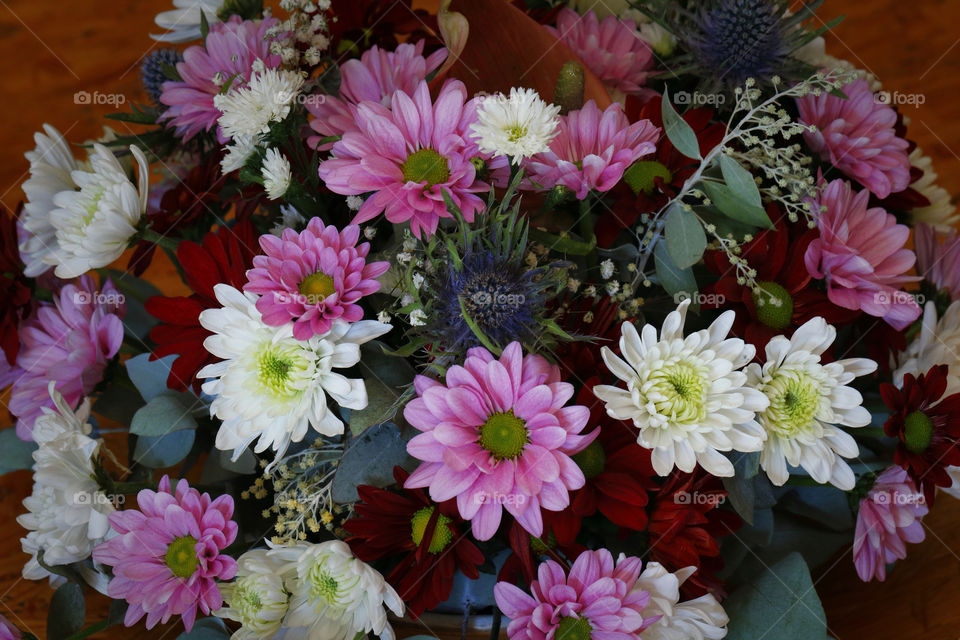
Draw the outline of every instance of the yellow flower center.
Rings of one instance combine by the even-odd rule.
[[[308,276],[302,281],[298,287],[300,294],[304,296],[309,304],[316,304],[321,302],[328,296],[335,292],[335,283],[333,277],[326,274],[321,271],[319,271]]]
[[[432,555],[440,552],[452,542],[453,536],[450,527],[451,519],[441,514],[438,518],[431,536],[428,550]],[[411,536],[413,543],[419,547],[426,533],[426,529],[436,507],[429,506],[418,510],[411,519]]]
[[[430,186],[447,182],[451,176],[447,159],[433,149],[425,148],[410,154],[401,166],[401,170],[405,181],[418,183],[425,182]]]

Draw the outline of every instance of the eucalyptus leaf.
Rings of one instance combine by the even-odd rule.
[[[752,174],[733,158],[725,154],[720,154],[719,162],[724,181],[734,195],[743,200],[758,207],[762,207],[761,196],[757,185]]]
[[[181,634],[177,636],[177,640],[224,640],[229,639],[230,635],[221,619],[214,617],[208,617],[197,620],[190,631]]]
[[[666,213],[664,232],[664,238],[666,247],[674,264],[681,269],[690,267],[699,262],[707,246],[707,239],[702,225],[693,212],[685,210],[680,205],[673,205]]]
[[[665,132],[670,141],[679,152],[692,159],[701,159],[699,144],[695,132],[690,126],[678,113],[670,102],[668,94],[665,90],[662,101],[662,116]]]
[[[402,393],[385,383],[377,377],[364,378],[368,399],[368,405],[363,409],[350,411],[349,424],[352,433],[356,436],[373,425],[382,423],[391,418],[396,410],[395,406]]]
[[[682,269],[677,266],[670,257],[669,252],[663,242],[659,242],[654,249],[654,257],[656,272],[661,286],[670,294],[676,297],[684,296],[691,297],[698,291],[697,282],[690,267]]]
[[[47,640],[64,640],[76,633],[83,627],[86,611],[85,601],[82,586],[75,582],[69,581],[59,587],[52,596],[49,607],[47,621]]]
[[[353,440],[353,444],[347,449],[339,463],[331,488],[333,500],[339,503],[355,502],[358,498],[357,486],[364,484],[380,487],[384,487],[394,483],[393,470],[394,466],[400,466],[408,470],[413,468],[417,462],[406,452],[407,439],[396,425],[391,423],[383,423],[370,428]]]
[[[714,182],[705,181],[698,184],[722,213],[735,220],[757,227],[774,228],[773,224],[762,207],[743,199],[728,186]]]
[[[197,423],[191,414],[193,407],[186,403],[192,397],[186,394],[163,393],[155,397],[135,413],[130,425],[130,432],[137,435],[146,436],[161,436],[176,431],[186,429],[196,429]],[[194,396],[193,401],[198,402]]]
[[[157,469],[169,467],[179,462],[191,451],[195,438],[195,429],[185,429],[158,436],[138,436],[132,460],[150,468]]]
[[[123,319],[123,323],[126,333],[131,336],[142,340],[146,339],[151,329],[157,324],[157,320],[145,310],[145,301],[153,296],[162,295],[161,291],[147,281],[122,271],[111,269],[100,269],[101,276],[109,276],[117,290],[123,295],[126,309]]]
[[[24,441],[17,437],[15,427],[0,429],[0,475],[16,470],[31,469],[34,463],[32,454],[37,448],[36,443]]]
[[[125,364],[129,377],[146,402],[163,393],[167,392],[168,388],[166,383],[173,361],[178,357],[174,354],[150,361],[150,353],[145,353],[129,358]]]

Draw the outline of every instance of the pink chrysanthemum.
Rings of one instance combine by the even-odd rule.
[[[274,17],[257,22],[245,21],[235,14],[226,22],[212,24],[204,44],[191,46],[184,53],[184,59],[175,66],[182,80],[164,82],[160,102],[169,107],[160,117],[175,127],[177,135],[185,140],[214,127],[221,113],[214,105],[214,98],[229,80],[233,88],[250,79],[254,61],[261,60],[267,68],[277,68],[281,62],[281,56],[270,53],[270,38],[266,32],[278,22]],[[214,82],[215,77],[220,77],[220,85]]]
[[[892,466],[878,476],[873,487],[861,501],[856,525],[853,555],[856,569],[861,580],[867,582],[874,578],[883,582],[886,576],[886,565],[907,556],[905,543],[918,543],[926,537],[921,520],[929,511],[923,495],[917,488],[905,469],[899,466]]]
[[[243,290],[261,295],[256,304],[266,324],[277,327],[293,320],[293,336],[299,340],[307,340],[313,336],[327,333],[335,319],[355,323],[363,318],[363,310],[358,303],[360,298],[378,291],[380,284],[374,279],[388,270],[389,262],[365,262],[370,248],[369,243],[356,244],[360,233],[358,225],[350,225],[339,231],[332,225],[325,226],[319,218],[312,218],[302,233],[286,228],[280,238],[267,233],[259,238],[264,254],[253,258],[254,268],[247,272],[248,281]]]
[[[412,456],[424,461],[405,483],[406,488],[429,487],[430,497],[437,503],[456,497],[459,514],[471,522],[474,536],[479,540],[488,540],[498,531],[504,506],[529,533],[538,537],[544,532],[541,508],[557,512],[569,506],[569,491],[584,486],[585,476],[570,457],[590,445],[599,430],[581,436],[590,414],[585,406],[563,406],[573,396],[573,386],[560,380],[560,369],[538,354],[523,355],[519,342],[511,342],[498,360],[482,346],[469,350],[463,366],[453,365],[446,374],[446,385],[420,375],[414,382],[419,397],[407,404],[403,417],[422,433],[410,440],[407,449]]]
[[[499,582],[493,590],[498,607],[510,620],[507,631],[510,640],[556,640],[565,639],[636,640],[643,630],[658,620],[660,616],[644,618],[642,612],[650,600],[650,593],[636,587],[643,563],[638,557],[621,555],[615,563],[611,553],[605,549],[583,551],[573,564],[568,577],[561,566],[553,560],[547,560],[538,567],[538,579],[530,584],[532,595],[507,582]]]
[[[842,87],[847,99],[826,93],[816,96],[811,94],[797,100],[802,124],[817,126],[817,130],[804,133],[804,138],[811,149],[880,198],[886,198],[892,193],[903,191],[910,183],[909,143],[895,134],[897,114],[891,107],[877,100],[864,78]]]
[[[476,100],[466,101],[466,88],[461,81],[447,80],[434,104],[427,83],[422,81],[411,96],[401,91],[394,92],[390,110],[375,102],[364,102],[356,108],[355,127],[333,146],[333,157],[320,164],[319,173],[329,189],[342,195],[358,195],[374,192],[358,210],[353,223],[368,221],[383,212],[391,223],[409,222],[414,236],[428,236],[435,232],[440,219],[451,217],[442,195],[446,192],[468,222],[485,206],[483,200],[475,194],[489,190],[489,185],[479,180],[473,160],[481,157],[478,147],[469,134],[470,127],[476,120]],[[489,165],[505,164],[504,157],[490,161]]]
[[[35,419],[43,414],[43,407],[53,407],[48,388],[49,381],[55,381],[55,388],[73,409],[101,381],[106,364],[118,351],[123,340],[124,328],[121,320],[125,312],[123,297],[108,278],[99,292],[91,276],[85,275],[64,286],[54,296],[52,303],[40,303],[37,309],[22,325],[19,332],[21,344],[16,363],[18,376],[13,382],[9,408],[17,418],[16,432],[21,439],[30,440]]]
[[[560,184],[574,191],[578,199],[584,199],[590,190],[605,192],[613,188],[621,179],[625,170],[637,159],[654,151],[661,130],[645,119],[631,125],[617,102],[601,112],[594,101],[590,99],[581,110],[573,111],[560,118],[560,132],[549,145],[550,150],[533,156],[525,165],[530,181],[543,189],[550,189]]]
[[[325,96],[323,100],[306,100],[306,107],[314,116],[309,125],[319,135],[308,138],[310,148],[329,149],[333,144],[318,146],[323,138],[341,135],[355,126],[355,106],[365,101],[378,102],[389,109],[393,94],[398,90],[412,96],[419,84],[431,73],[438,69],[447,56],[447,50],[442,48],[424,59],[423,53],[424,41],[420,40],[415,45],[407,43],[401,44],[393,51],[386,51],[375,46],[363,53],[360,59],[351,59],[340,66],[341,80],[339,97]]]
[[[187,630],[192,628],[198,609],[206,616],[223,605],[216,580],[231,580],[237,572],[237,562],[221,552],[236,539],[238,527],[231,519],[234,509],[233,497],[224,494],[212,501],[208,493],[201,494],[182,478],[177,484],[175,493],[171,491],[170,478],[165,475],[159,483],[157,491],[141,490],[137,497],[140,510],[128,509],[110,514],[110,525],[117,535],[97,546],[93,552],[93,560],[113,567],[113,577],[108,586],[108,596],[129,602],[124,624],[130,627],[145,615],[148,630],[159,622],[165,623],[174,615],[180,615]]]
[[[960,300],[960,235],[955,228],[946,233],[939,233],[935,227],[922,223],[915,226],[915,247],[917,259],[917,272],[928,281],[935,285],[938,290],[947,290],[952,300]]]
[[[917,277],[904,275],[914,265],[916,255],[905,246],[909,236],[909,228],[896,223],[895,217],[879,207],[867,208],[870,193],[865,190],[856,193],[848,182],[838,179],[827,184],[812,204],[819,213],[818,227],[820,236],[810,243],[805,254],[805,266],[812,277],[826,280],[829,300],[838,306],[848,309],[859,309],[868,314],[881,318],[900,331],[920,316],[921,309],[911,294],[901,290],[902,285],[917,281]]]
[[[566,44],[597,77],[607,85],[625,93],[641,93],[646,82],[655,65],[653,53],[648,43],[642,39],[633,22],[619,19],[613,14],[600,21],[592,9],[581,16],[574,10],[566,8],[557,15],[557,27],[545,27],[556,37]]]

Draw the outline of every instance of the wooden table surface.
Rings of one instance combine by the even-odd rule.
[[[54,125],[73,142],[100,136],[110,105],[75,103],[76,92],[123,95],[128,100],[142,100],[138,82],[138,62],[155,44],[147,38],[154,14],[170,6],[170,0],[100,1],[0,0],[0,77],[3,81],[0,127],[0,149],[5,149],[5,160],[0,166],[0,201],[12,209],[23,196],[19,186],[28,168],[22,154],[33,147],[32,136],[45,121]],[[912,122],[910,134],[933,159],[942,184],[953,193],[960,193],[960,3],[956,0],[828,0],[820,13],[825,20],[846,13],[847,19],[829,39],[829,51],[873,72],[889,90],[923,97],[923,105],[903,107]],[[960,505],[944,495],[926,521],[927,541],[910,547],[908,561],[899,563],[885,584],[861,585],[854,573],[849,553],[831,568],[821,569],[817,585],[826,606],[831,634],[841,640],[865,638],[909,640],[948,640],[960,637],[960,614],[956,594],[960,589]],[[30,474],[19,471],[0,480],[0,513],[8,531],[0,544],[0,612],[42,638],[45,634],[46,607],[51,593],[46,584],[21,580],[20,571],[25,559],[17,540],[23,532],[14,521],[30,488]],[[179,625],[144,633],[141,627],[128,630],[116,627],[94,638],[176,638]],[[87,623],[103,619],[105,599],[90,599]],[[160,262],[148,276],[163,280],[168,267]]]

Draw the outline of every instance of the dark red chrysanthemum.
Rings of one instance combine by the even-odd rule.
[[[767,213],[776,229],[763,230],[750,242],[743,245],[741,256],[751,268],[756,269],[756,280],[762,291],[756,294],[745,284],[738,282],[738,275],[724,251],[709,251],[704,256],[705,265],[721,278],[704,289],[703,308],[733,309],[737,312],[732,332],[757,348],[757,359],[762,359],[767,342],[777,335],[783,334],[789,337],[797,327],[818,315],[834,326],[852,323],[860,314],[859,310],[844,309],[833,304],[828,298],[826,292],[811,286],[811,278],[804,262],[804,255],[811,241],[819,236],[817,231],[806,227],[802,222],[788,224],[776,202],[767,206]]]
[[[932,505],[937,486],[949,487],[952,481],[946,467],[960,465],[960,392],[943,398],[947,385],[948,365],[938,365],[917,377],[906,373],[901,389],[889,383],[882,384],[880,390],[884,401],[892,413],[883,427],[887,435],[898,439],[894,462],[906,469],[916,484],[923,492],[928,505]]]
[[[0,204],[0,346],[10,366],[14,366],[19,349],[19,340],[18,327],[22,319],[29,314],[31,298],[29,282],[23,274],[23,264],[19,256],[17,226],[17,215],[13,215]]]
[[[624,179],[610,192],[614,199],[609,210],[603,212],[598,219],[596,228],[597,243],[602,247],[613,246],[621,232],[635,225],[641,214],[660,210],[680,189],[684,183],[699,167],[699,160],[688,158],[677,150],[666,136],[662,120],[662,97],[655,96],[638,108],[635,100],[628,99],[626,113],[631,123],[646,119],[663,131],[654,154],[635,163],[624,173]],[[713,122],[713,111],[708,107],[689,109],[683,115],[684,120],[690,125],[697,137],[703,157],[720,142],[727,131],[723,123]]]
[[[413,9],[411,0],[332,0],[331,11],[337,19],[330,22],[332,50],[337,56],[348,53],[359,56],[362,52],[375,45],[387,50],[394,50],[400,42],[398,35],[404,41],[414,42],[424,39],[430,52],[441,42],[436,36],[439,32],[436,16],[425,9]]]
[[[742,526],[742,520],[732,511],[718,509],[728,495],[719,479],[698,469],[691,474],[673,473],[654,496],[649,509],[649,559],[660,563],[672,572],[694,565],[698,570],[682,585],[682,591],[689,599],[711,592],[719,597],[723,595],[723,584],[716,574],[724,565],[720,555],[719,539],[736,531]]]
[[[466,534],[469,529],[459,515],[455,499],[438,504],[431,501],[424,489],[401,489],[396,492],[365,485],[358,487],[359,499],[354,508],[355,515],[344,523],[344,528],[352,535],[346,541],[358,558],[366,562],[398,557],[399,561],[385,578],[407,604],[409,613],[415,618],[444,601],[450,596],[455,572],[459,571],[471,580],[479,577],[478,567],[484,562],[484,556]],[[403,487],[409,474],[395,466],[394,475],[398,487]]]
[[[562,302],[563,310],[557,322],[565,332],[583,339],[561,342],[555,349],[553,355],[561,369],[564,379],[580,380],[584,377],[606,369],[601,356],[601,349],[605,346],[617,351],[622,321],[619,317],[619,306],[607,296],[597,299],[581,296],[569,296]]]
[[[171,297],[155,296],[148,299],[145,306],[147,311],[162,323],[151,329],[150,337],[157,345],[151,355],[151,360],[177,353],[167,381],[168,388],[184,391],[191,386],[199,393],[201,381],[196,378],[197,372],[206,365],[217,362],[218,358],[208,353],[203,346],[203,341],[212,334],[200,325],[199,315],[205,309],[222,307],[214,295],[214,286],[219,283],[228,284],[240,290],[246,282],[246,271],[252,267],[252,258],[258,250],[256,230],[250,221],[240,221],[232,228],[224,226],[204,237],[202,244],[186,241],[181,242],[177,250],[177,257],[182,266],[186,283],[194,293],[188,297]]]

